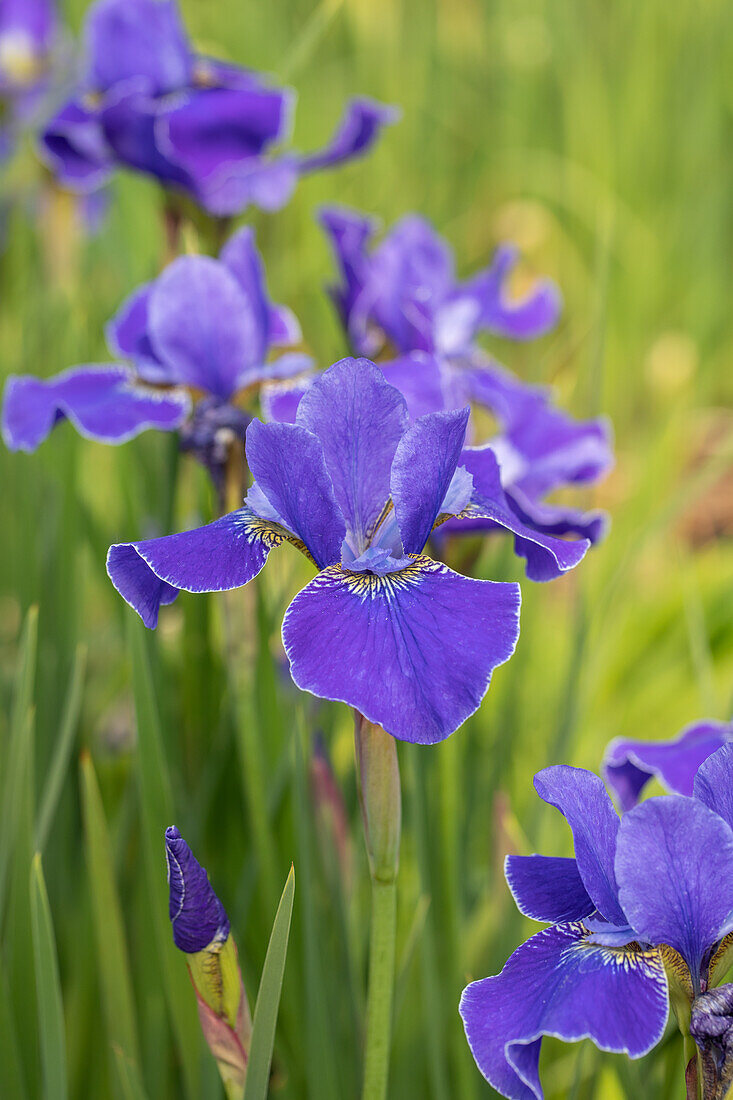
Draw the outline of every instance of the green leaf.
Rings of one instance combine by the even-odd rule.
[[[14,1015],[14,1007],[11,1000],[4,966],[0,958],[0,1096],[7,1096],[23,1100],[27,1095],[17,1037],[17,1030]]]
[[[114,1047],[114,1052],[117,1075],[123,1100],[148,1100],[147,1096],[135,1064],[128,1059],[120,1047]]]
[[[75,734],[78,726],[87,653],[85,645],[78,645],[76,652],[69,687],[59,728],[59,733],[44,788],[36,826],[36,846],[39,851],[43,851],[52,824],[67,771]]]
[[[168,914],[168,901],[164,854],[164,829],[174,822],[172,793],[168,771],[143,628],[135,615],[128,618],[128,638],[131,655],[138,742],[137,747],[139,784],[143,824],[143,852],[148,898],[150,906],[149,918],[161,968],[160,979],[165,990],[172,1027],[175,1035],[187,1094],[193,1099],[199,1096],[199,1068],[202,1042],[198,1023],[195,1000],[185,965],[174,946]]]
[[[93,763],[89,754],[84,752],[80,763],[82,804],[87,861],[90,883],[98,965],[108,1039],[130,1061],[139,1064],[138,1042],[135,1021],[135,1011],[128,955],[122,915],[113,870],[113,857],[108,829]]]
[[[38,1009],[38,1017],[45,1100],[67,1100],[65,1033],[61,990],[53,926],[40,857],[37,852],[32,862],[30,883],[31,903],[31,916]]]
[[[295,889],[295,869],[291,866],[275,917],[262,974],[254,1015],[244,1096],[244,1100],[266,1100],[269,1086],[269,1078],[278,1012],[282,988],[287,952]]]

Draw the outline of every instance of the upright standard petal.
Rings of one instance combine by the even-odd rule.
[[[377,139],[383,127],[395,123],[400,118],[400,111],[396,108],[382,104],[367,98],[355,98],[349,102],[342,118],[329,144],[319,152],[305,155],[300,158],[300,170],[306,172],[331,167],[343,162],[366,154]]]
[[[124,367],[92,365],[72,368],[47,381],[28,376],[9,376],[5,389],[2,416],[2,435],[9,450],[33,451],[48,435],[57,422],[68,418],[79,433],[87,438],[104,443],[121,444],[147,429],[173,430],[180,426],[190,411],[190,401],[185,393],[156,391],[138,384],[133,373]]]
[[[621,808],[625,813],[636,805],[647,782],[655,776],[669,792],[691,796],[697,772],[703,762],[733,737],[733,725],[712,720],[705,720],[686,727],[676,738],[661,743],[617,738],[610,742],[604,755],[603,774],[608,784],[615,793]]]
[[[257,486],[281,518],[284,525],[302,541],[319,569],[339,561],[346,529],[326,467],[322,445],[317,437],[302,426],[272,422],[266,424],[254,419],[247,430],[246,449],[247,459]]]
[[[119,310],[106,327],[106,339],[111,352],[119,357],[131,360],[140,376],[151,383],[171,383],[171,372],[159,358],[151,342],[148,329],[148,310],[150,294],[154,284],[148,283],[136,289],[123,303]]]
[[[699,769],[694,781],[694,796],[716,813],[733,829],[733,744],[728,742],[707,758]]]
[[[540,931],[515,951],[499,975],[471,983],[463,993],[460,1010],[470,1048],[481,1072],[496,1090],[513,1100],[541,1100],[544,1096],[539,1076],[539,1059],[542,1036],[553,1036],[572,1043],[588,1037],[602,1050],[641,1058],[662,1038],[668,1015],[667,981],[661,955],[655,951],[616,950],[589,944],[583,924],[567,922]]]
[[[504,866],[506,881],[518,908],[524,915],[541,922],[556,923],[579,920],[593,912],[596,906],[586,890],[575,859],[534,854],[529,856],[507,855]]]
[[[181,590],[198,593],[230,590],[244,585],[260,572],[271,550],[289,538],[289,533],[255,515],[250,508],[246,507],[226,515],[206,526],[186,532],[140,542],[116,544],[110,547],[107,559],[107,572],[113,584],[123,598],[139,615],[148,628],[156,628],[160,606],[173,602]]]
[[[415,422],[402,437],[395,455],[391,475],[391,491],[405,554],[419,554],[425,545],[435,522],[459,461],[464,444],[469,412],[467,408],[462,410],[427,414]]]
[[[563,765],[556,765],[544,769],[535,775],[534,786],[539,796],[562,813],[572,830],[577,865],[586,888],[600,913],[609,921],[617,925],[624,925],[628,922],[619,901],[614,866],[619,819],[600,778],[588,771]]]
[[[85,27],[85,45],[88,65],[87,80],[91,90],[104,91],[122,81],[132,78],[143,78],[152,94],[163,94],[183,87],[188,82],[192,66],[192,55],[175,0],[98,0],[89,11]]]
[[[459,461],[473,478],[474,491],[469,504],[448,526],[448,530],[457,531],[479,529],[485,523],[498,526],[514,534],[516,553],[527,561],[526,574],[531,580],[541,582],[552,580],[578,565],[585,555],[590,545],[589,540],[562,540],[535,530],[520,519],[514,511],[502,486],[501,471],[492,448],[488,447],[464,449]]]
[[[173,929],[174,941],[179,950],[189,953],[199,952],[214,942],[223,943],[229,935],[230,924],[223,906],[214,892],[206,872],[196,859],[176,826],[169,826],[165,833],[165,848],[169,890],[169,914]]]
[[[282,635],[294,682],[302,689],[324,698],[346,702],[399,739],[427,745],[445,739],[477,709],[489,685],[493,669],[510,658],[518,638],[520,595],[518,585],[470,580],[429,559],[418,556],[410,567],[381,577],[369,572],[354,574],[337,565],[322,572],[295,597],[284,617]]]
[[[407,426],[407,410],[400,392],[387,383],[381,371],[367,359],[344,359],[317,377],[299,402],[296,423],[314,434],[321,441],[326,465],[338,505],[345,520],[352,550],[357,557],[365,550],[376,523],[390,497],[390,472],[399,442]]]
[[[156,353],[179,381],[226,400],[243,384],[248,370],[259,361],[261,330],[255,310],[232,274],[222,263],[205,256],[183,256],[173,261],[157,280],[151,293],[148,306],[149,335]]]
[[[264,266],[256,246],[254,232],[250,227],[242,227],[229,238],[220,252],[220,260],[235,277],[255,314],[258,324],[259,344],[254,358],[259,362],[264,363],[268,350],[271,309],[266,288]]]
[[[723,819],[696,799],[677,795],[651,798],[624,815],[620,826],[615,862],[615,871],[619,886],[619,900],[632,926],[646,942],[670,945],[685,959],[698,993],[701,965],[706,954],[715,943],[733,929],[733,831]]]
[[[342,283],[329,286],[329,291],[335,303],[345,328],[351,332],[351,315],[358,297],[363,289],[368,273],[369,256],[366,250],[374,231],[375,221],[357,212],[338,207],[323,207],[319,213],[318,220],[328,237],[339,269]],[[356,347],[360,352],[366,349]]]

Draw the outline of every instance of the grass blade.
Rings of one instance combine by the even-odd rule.
[[[59,734],[44,789],[38,814],[36,829],[36,850],[43,852],[58,803],[67,770],[79,718],[87,653],[85,646],[79,644],[77,648],[68,691],[59,730]]]
[[[123,920],[113,871],[114,861],[99,788],[91,757],[86,751],[82,756],[80,767],[81,789],[86,851],[92,902],[99,973],[106,1024],[109,1041],[130,1061],[139,1065],[139,1056],[132,985]]]
[[[147,1096],[136,1067],[125,1055],[121,1047],[115,1047],[114,1052],[117,1075],[123,1100],[148,1100]]]
[[[269,1079],[278,1011],[282,988],[293,906],[295,886],[295,869],[291,866],[273,924],[255,1008],[244,1096],[244,1100],[266,1100],[269,1086]]]
[[[48,1100],[67,1100],[67,1089],[65,1031],[61,990],[53,926],[40,857],[37,852],[32,862],[30,884],[32,929],[39,1029],[44,1086],[44,1097]]]

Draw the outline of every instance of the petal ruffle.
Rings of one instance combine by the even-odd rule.
[[[236,279],[224,265],[207,256],[182,256],[172,262],[158,278],[150,295],[148,310],[149,335],[155,352],[179,381],[226,400],[239,389],[253,365],[261,362],[262,329],[256,311]]]
[[[624,815],[620,825],[615,862],[615,872],[619,888],[619,900],[633,928],[648,942],[669,945],[685,959],[695,983],[699,976],[702,962],[708,950],[733,928],[733,831],[723,819],[696,799],[678,795],[650,798]]]
[[[623,811],[628,811],[636,805],[644,787],[652,777],[656,777],[669,792],[685,795],[692,795],[696,775],[702,763],[723,745],[733,738],[733,725],[712,720],[706,720],[688,726],[674,739],[662,742],[641,741],[618,738],[610,742],[606,750],[603,763],[603,776],[614,792]]]
[[[716,813],[733,829],[733,745],[729,742],[709,756],[700,767],[694,781],[694,796]]]
[[[316,377],[301,399],[298,407],[296,423],[317,436],[322,445],[326,465],[338,505],[345,520],[352,550],[357,558],[363,551],[390,496],[390,472],[398,445],[407,425],[407,410],[401,394],[386,381],[381,371],[367,359],[344,359]]]
[[[322,569],[340,560],[341,548],[346,529],[325,464],[323,448],[318,438],[302,426],[275,422],[263,423],[255,418],[247,429],[246,446],[247,459],[258,489],[265,496],[285,527],[303,541],[318,568]]]
[[[469,413],[467,409],[427,414],[414,422],[404,434],[397,448],[391,472],[391,492],[397,521],[405,553],[420,553],[425,545],[438,515],[459,461],[464,444]]]
[[[559,924],[537,933],[514,952],[499,975],[471,983],[463,993],[460,1010],[470,1048],[480,1070],[497,1091],[513,1100],[541,1100],[544,1096],[539,1076],[539,1057],[542,1036],[553,1036],[570,1043],[589,1037],[600,1049],[637,1058],[648,1052],[662,1037],[668,1016],[668,987],[663,963],[657,951],[616,950],[589,944],[582,923]]]
[[[506,282],[518,260],[518,251],[513,245],[504,245],[497,249],[490,266],[461,287],[460,295],[473,299],[478,305],[477,327],[483,328],[494,334],[516,340],[527,340],[541,336],[553,328],[557,322],[562,308],[562,299],[557,285],[547,278],[537,279],[531,290],[521,298],[513,299],[507,295]]]
[[[594,911],[595,905],[585,887],[575,859],[560,857],[550,857],[535,854],[529,856],[507,855],[504,867],[506,880],[518,909],[526,916],[537,921],[555,923],[580,920]]]
[[[566,819],[572,831],[577,865],[585,886],[600,913],[610,922],[619,926],[627,925],[627,919],[619,901],[614,866],[619,819],[601,779],[589,771],[562,765],[555,765],[544,769],[535,776],[534,785],[539,797],[560,811]]]
[[[114,444],[124,443],[146,429],[173,430],[179,427],[190,411],[190,400],[184,392],[158,391],[140,385],[131,371],[123,367],[93,365],[71,368],[48,381],[28,376],[9,376],[5,389],[2,416],[3,439],[10,450],[34,451],[59,420],[69,419],[80,434],[95,441]]]
[[[468,579],[427,558],[418,556],[409,568],[383,577],[368,573],[352,574],[338,565],[323,571],[294,598],[284,618],[282,635],[295,683],[302,689],[324,698],[346,702],[399,739],[428,745],[445,739],[478,708],[489,685],[493,669],[511,657],[519,632],[520,591],[517,585]]]
[[[147,627],[154,628],[157,624],[160,605],[172,603],[180,590],[199,593],[231,590],[244,585],[261,571],[271,550],[289,538],[288,533],[261,519],[246,507],[222,517],[210,524],[190,531],[145,541],[117,544],[110,547],[107,559],[107,571],[112,583],[125,600],[140,616]]]

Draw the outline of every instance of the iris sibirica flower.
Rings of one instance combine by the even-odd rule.
[[[540,278],[523,298],[512,298],[507,285],[519,256],[513,245],[501,245],[488,268],[464,281],[457,279],[452,252],[426,220],[416,214],[405,217],[371,250],[372,220],[344,209],[326,208],[320,219],[333,247],[342,280],[330,290],[352,347],[357,354],[381,355],[386,376],[404,394],[410,413],[416,417],[432,410],[461,408],[468,404],[489,411],[499,424],[499,433],[488,441],[500,461],[503,487],[516,514],[547,534],[566,534],[597,541],[605,530],[605,516],[549,503],[546,495],[564,486],[588,485],[600,479],[613,464],[610,428],[604,417],[578,422],[554,406],[550,390],[525,383],[490,358],[476,342],[481,332],[523,342],[540,336],[555,327],[562,303],[554,282]],[[285,386],[281,394],[273,395],[272,416],[288,420],[298,393]],[[477,420],[469,433],[470,443],[484,443]],[[473,529],[486,529],[489,523],[472,523]]]
[[[703,1052],[708,1049],[712,1030],[705,1032],[706,996],[728,969],[733,920],[733,745],[727,744],[706,759],[696,774],[692,796],[668,795],[648,799],[619,819],[601,780],[588,771],[562,766],[549,767],[535,777],[536,792],[565,816],[574,836],[575,859],[540,856],[507,856],[506,878],[518,907],[527,917],[550,924],[516,950],[499,975],[471,983],[462,995],[461,1010],[468,1041],[480,1070],[498,1092],[515,1100],[542,1100],[539,1059],[542,1036],[551,1035],[569,1042],[589,1037],[600,1049],[641,1057],[661,1039],[667,1022],[670,994],[682,1030],[697,1020],[691,1031]]]
[[[52,0],[0,0],[0,97],[6,109],[24,111],[36,101],[37,92],[45,90],[59,31],[55,5]]]
[[[613,792],[621,809],[627,811],[637,804],[645,786],[652,778],[656,778],[668,792],[686,795],[692,794],[696,773],[701,764],[718,749],[733,740],[733,723],[707,719],[688,725],[676,738],[661,742],[642,741],[616,738],[607,747],[603,762],[603,776]]]
[[[59,178],[72,188],[86,189],[106,178],[114,167],[123,166],[154,177],[166,188],[186,194],[209,213],[222,217],[237,214],[252,204],[267,210],[276,210],[288,201],[300,175],[346,161],[367,152],[385,124],[395,121],[395,111],[366,99],[352,99],[332,140],[322,151],[310,154],[272,151],[288,138],[293,110],[293,93],[270,85],[257,72],[194,54],[174,0],[98,0],[89,10],[85,27],[86,71],[81,87],[46,126],[41,148]]]
[[[432,413],[410,423],[404,398],[369,360],[345,359],[320,375],[300,402],[295,424],[252,421],[246,433],[246,456],[254,481],[243,507],[200,529],[153,540],[115,545],[108,554],[108,571],[114,585],[150,628],[156,626],[161,605],[172,603],[180,591],[207,592],[240,588],[260,572],[271,550],[288,540],[301,550],[319,573],[295,598],[285,614],[282,635],[293,679],[300,688],[327,699],[342,700],[399,739],[427,744],[444,739],[477,709],[489,685],[493,669],[511,657],[518,635],[519,586],[468,579],[423,554],[433,528],[451,515],[487,515],[516,535],[518,553],[556,572],[580,561],[586,546],[548,538],[524,526],[505,505],[498,485],[493,497],[476,492],[472,476],[461,463],[469,409]]]
[[[217,487],[221,487],[228,446],[235,437],[242,440],[251,416],[244,406],[269,379],[285,377],[308,368],[311,359],[299,353],[284,353],[269,361],[270,351],[301,340],[298,322],[287,308],[272,304],[267,295],[262,264],[251,230],[245,227],[229,238],[218,259],[195,255],[179,257],[155,280],[134,291],[107,328],[108,344],[127,364],[74,367],[49,380],[11,376],[6,386],[2,417],[3,436],[9,449],[33,451],[60,420],[68,418],[84,436],[106,443],[121,443],[148,428],[166,430],[181,429],[181,445],[194,453],[208,468]]]
[[[195,990],[202,1031],[218,1065],[228,1095],[241,1096],[246,1073],[247,1052],[251,1030],[250,1012],[238,963],[236,946],[232,937],[228,917],[210,883],[208,876],[175,826],[170,826],[165,833],[165,850],[169,889],[169,913],[176,947],[185,954],[190,975]]]

